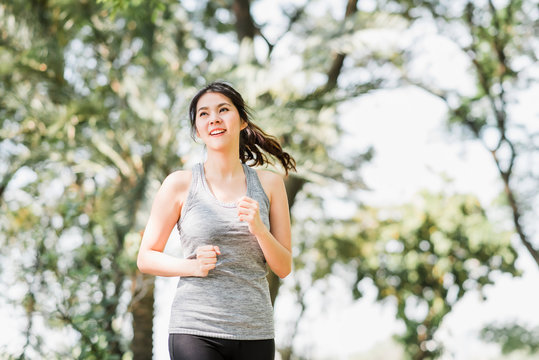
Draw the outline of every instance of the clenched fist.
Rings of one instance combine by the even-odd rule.
[[[260,233],[264,230],[265,226],[260,217],[259,206],[258,201],[246,196],[241,197],[237,204],[238,214],[239,220],[248,223],[249,231],[255,236]]]
[[[194,276],[205,277],[208,275],[208,272],[216,267],[217,259],[217,255],[221,254],[220,250],[218,246],[210,245],[205,245],[197,248],[195,262],[196,260],[195,272]]]

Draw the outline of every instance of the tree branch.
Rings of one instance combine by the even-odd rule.
[[[488,147],[480,136],[478,129],[474,126],[472,121],[469,121],[460,114],[455,114],[462,118],[464,125],[471,129],[475,136],[491,154],[504,184],[504,191],[506,194],[512,213],[512,218],[515,228],[515,230],[521,241],[539,267],[539,253],[528,239],[521,224],[521,220],[522,216],[520,212],[520,206],[517,201],[513,190],[510,185],[510,179],[514,162],[516,158],[516,152],[512,143],[509,139],[504,138],[500,141],[505,141],[511,149],[511,157],[507,169],[502,169],[500,160],[498,156],[499,145],[494,149],[488,149]],[[426,86],[426,85],[406,79],[412,84],[443,100],[451,111],[454,111],[449,106],[447,95],[441,91],[437,91]]]
[[[507,136],[507,114],[506,105],[503,88],[503,81],[508,69],[506,62],[505,48],[506,40],[502,38],[503,34],[503,30],[495,7],[491,0],[489,0],[489,7],[496,32],[491,41],[497,55],[498,69],[502,69],[497,79],[500,92],[498,96],[499,104],[496,103],[496,97],[491,90],[491,84],[488,79],[495,77],[495,74],[488,74],[488,70],[484,68],[483,64],[474,56],[472,61],[477,72],[480,84],[485,95],[489,100],[492,110],[496,117],[497,128],[500,134],[497,146],[490,151],[504,184],[504,189],[512,212],[513,222],[517,233],[521,241],[539,267],[539,253],[533,246],[527,237],[522,226],[521,221],[522,216],[520,212],[520,206],[517,201],[514,191],[510,185],[510,181],[515,160],[517,155],[514,145]],[[466,21],[472,35],[472,40],[471,49],[474,55],[478,53],[478,40],[474,34],[473,9],[473,5],[468,3],[467,8]],[[511,153],[509,163],[505,169],[503,169],[498,155],[498,151],[504,143],[508,145]]]
[[[342,70],[343,65],[344,61],[346,55],[342,53],[338,53],[335,57],[329,70],[327,74],[327,81],[323,89],[323,93],[330,91],[336,87],[338,78]],[[348,0],[347,3],[344,20],[348,19],[351,16],[357,12],[357,0]]]
[[[268,57],[270,56],[274,48],[279,42],[287,33],[291,31],[292,27],[301,17],[305,11],[306,8],[309,3],[309,0],[307,0],[305,4],[302,6],[298,8],[290,15],[287,14],[289,20],[288,25],[285,31],[277,38],[273,44],[271,44],[267,41],[265,37],[263,37],[266,42],[268,43],[269,49]]]

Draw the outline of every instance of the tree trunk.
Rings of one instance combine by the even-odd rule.
[[[290,209],[292,208],[295,202],[296,196],[298,193],[302,188],[306,181],[305,179],[298,176],[293,175],[289,175],[285,180],[285,187],[287,192],[287,196],[289,208]]]
[[[235,23],[237,36],[240,42],[245,38],[254,39],[257,31],[255,24],[250,12],[250,0],[235,0],[233,4],[233,11],[235,15],[236,19]]]
[[[155,276],[143,274],[138,271],[133,281],[137,283],[133,286],[136,290],[131,306],[131,311],[133,318],[133,330],[134,336],[130,346],[133,353],[133,360],[145,360],[152,359],[153,341],[153,326],[154,302]]]
[[[270,270],[271,271],[268,271],[267,279],[268,281],[270,294],[271,302],[274,307],[275,304],[275,300],[279,291],[280,286],[281,282],[280,278],[276,275]]]

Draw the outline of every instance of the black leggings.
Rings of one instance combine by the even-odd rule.
[[[261,340],[233,340],[185,334],[170,334],[168,343],[169,345],[169,352],[171,360],[250,360],[254,359],[261,360],[274,360],[275,352],[275,345],[273,339]]]

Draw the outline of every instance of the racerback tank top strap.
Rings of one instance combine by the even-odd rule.
[[[243,163],[244,171],[246,176],[247,186],[247,196],[256,199],[261,200],[260,206],[264,211],[264,215],[269,215],[265,211],[269,211],[269,200],[265,192],[257,174],[256,170],[255,170],[244,164]]]

